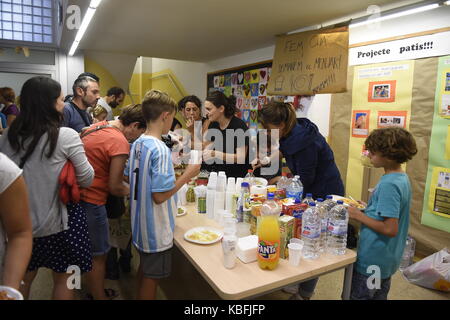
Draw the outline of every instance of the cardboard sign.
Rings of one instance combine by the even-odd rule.
[[[272,66],[272,74],[269,80],[267,91],[271,95],[312,95],[320,93],[337,93],[346,91],[348,58],[348,44],[349,38],[348,27],[323,31],[310,31],[284,36],[280,36],[277,40],[274,58]]]

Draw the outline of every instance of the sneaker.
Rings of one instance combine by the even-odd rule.
[[[298,292],[298,285],[289,285],[291,286],[287,286],[283,288],[282,289],[283,292],[291,294],[297,294]]]
[[[288,299],[291,300],[305,300],[297,293],[295,294],[294,294]]]

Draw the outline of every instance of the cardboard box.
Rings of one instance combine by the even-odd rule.
[[[280,240],[280,258],[285,259],[289,258],[288,257],[288,245],[290,240],[293,236],[294,221],[294,217],[286,215],[279,217]]]

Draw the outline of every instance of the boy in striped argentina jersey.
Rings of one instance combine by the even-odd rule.
[[[155,90],[147,92],[142,103],[142,110],[147,123],[147,130],[140,138],[133,143],[128,164],[124,174],[129,177],[130,187],[130,194],[132,233],[132,240],[140,255],[140,263],[138,272],[137,299],[155,299],[158,280],[169,276],[171,269],[171,249],[173,245],[173,234],[175,226],[176,206],[176,192],[193,177],[199,173],[200,165],[189,165],[183,175],[176,181],[170,150],[161,139],[161,135],[168,133],[176,111],[177,105],[175,101],[165,93]]]

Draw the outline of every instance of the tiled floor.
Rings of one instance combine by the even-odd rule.
[[[207,300],[220,298],[195,269],[184,257],[180,252],[176,250],[173,256],[173,272],[171,277],[161,282],[160,288],[158,292],[158,299],[202,299]],[[403,278],[399,271],[392,278],[391,289],[389,295],[389,300],[450,300],[450,294],[424,288],[411,284]],[[313,300],[339,300],[341,295],[344,273],[343,269],[320,277]],[[117,290],[121,293],[117,299],[133,299],[135,296],[135,272],[137,268],[138,259],[133,258],[133,273],[122,275],[121,279],[117,281],[106,280],[106,286]],[[44,300],[51,299],[52,286],[51,273],[47,270],[41,268],[32,287],[31,292],[30,299],[37,300],[43,299]],[[280,300],[286,300],[291,296],[281,291],[277,291],[260,297],[257,299]],[[76,295],[80,298],[84,295],[83,290]],[[135,252],[134,257],[138,257]]]

